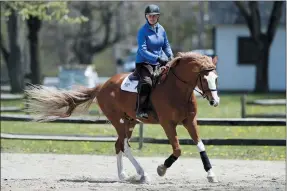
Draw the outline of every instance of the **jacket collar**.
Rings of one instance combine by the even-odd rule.
[[[158,21],[155,25],[153,29],[152,26],[148,23],[150,22],[146,21],[146,25],[149,29],[154,30],[154,28],[157,32],[158,31],[159,23],[158,25]]]

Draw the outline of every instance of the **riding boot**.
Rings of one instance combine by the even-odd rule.
[[[147,100],[146,100],[148,96],[148,93],[150,93],[146,90],[150,89],[145,86],[147,85],[141,85],[139,89],[138,90],[137,108],[136,114],[136,118],[146,118],[146,119],[148,118],[148,114],[145,109],[146,106],[145,105]]]

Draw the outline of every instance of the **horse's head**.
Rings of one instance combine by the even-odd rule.
[[[207,99],[211,105],[215,107],[219,105],[220,99],[217,92],[217,80],[218,76],[216,71],[217,57],[211,58],[211,57],[192,52],[186,53],[179,53],[177,57],[172,64],[173,66],[177,65],[171,71],[180,81],[186,84],[193,86],[203,97]]]
[[[201,90],[201,95],[209,101],[210,105],[215,107],[219,105],[220,99],[218,95],[217,86],[217,80],[218,76],[216,71],[215,68],[209,68],[211,69],[206,69],[202,70],[199,72],[196,86]],[[213,57],[212,61],[215,67],[217,62],[217,57]]]

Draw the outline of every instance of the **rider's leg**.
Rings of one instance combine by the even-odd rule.
[[[151,76],[153,72],[153,67],[147,64],[141,63],[142,64],[138,64],[136,67],[137,72],[140,78],[138,88],[138,93],[137,106],[136,117],[139,118],[148,118],[148,115],[146,109],[145,110],[147,100],[149,95],[151,91],[152,83]]]
[[[148,96],[150,92],[151,87],[147,84],[143,82],[141,83],[140,84],[138,90],[138,95],[137,106],[136,117],[139,118],[148,118],[148,115],[146,109],[146,104]]]

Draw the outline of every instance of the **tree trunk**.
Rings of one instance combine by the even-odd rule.
[[[268,82],[269,76],[268,77],[269,63],[269,55],[270,45],[267,41],[267,39],[266,35],[261,35],[259,45],[257,46],[259,50],[259,59],[256,66],[256,82],[255,91],[257,92],[264,93],[269,91],[269,86]]]
[[[197,23],[198,31],[197,30],[198,38],[198,47],[196,48],[200,49],[203,49],[205,47],[204,44],[204,31],[205,33],[204,28],[204,2],[200,1],[198,2],[199,6],[199,22]]]
[[[80,60],[79,64],[88,65],[92,64],[93,56],[93,54],[85,52],[81,52],[83,53],[79,55],[79,62]]]
[[[27,21],[27,25],[29,30],[28,41],[29,39],[30,55],[30,63],[31,74],[30,76],[32,85],[33,84],[41,84],[41,67],[39,61],[39,56],[38,37],[38,33],[40,29],[41,25],[41,19],[40,21],[38,17],[33,17],[31,16]]]
[[[18,26],[16,13],[13,10],[12,13],[9,17],[9,20],[7,21],[8,29],[9,42],[10,52],[7,64],[9,79],[10,79],[11,93],[22,93],[24,89],[24,73],[23,69],[24,69],[21,62],[21,54],[19,46],[17,40],[18,42]]]

